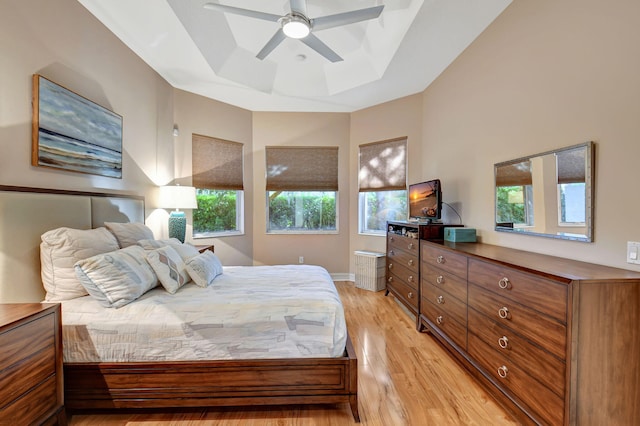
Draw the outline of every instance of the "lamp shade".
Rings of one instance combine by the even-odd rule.
[[[159,202],[159,208],[184,209],[197,209],[196,188],[191,186],[170,185],[160,187]]]

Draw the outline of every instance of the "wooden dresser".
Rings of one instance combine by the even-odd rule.
[[[37,304],[0,304],[0,389],[0,424],[52,424],[67,425],[63,402],[63,386],[60,308],[60,304]]]
[[[430,331],[491,393],[524,423],[559,425],[635,425],[640,424],[640,279],[640,273],[480,243],[436,243],[421,241],[422,301],[419,318],[419,329]]]
[[[386,276],[387,294],[392,293],[416,318],[416,324],[418,319],[420,299],[420,240],[443,241],[444,231],[445,226],[462,226],[460,225],[449,225],[430,223],[423,223],[403,221],[388,221],[387,225],[386,262]]]

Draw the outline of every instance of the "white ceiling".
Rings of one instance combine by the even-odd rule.
[[[307,0],[307,16],[313,18],[381,5],[385,6],[379,18],[315,32],[316,36],[343,58],[341,62],[332,63],[298,40],[286,39],[262,61],[254,57],[280,27],[278,23],[203,8],[204,3],[211,2],[283,16],[290,11],[289,0],[78,0],[110,30],[174,87],[253,111],[273,111],[350,112],[423,91],[513,0]]]

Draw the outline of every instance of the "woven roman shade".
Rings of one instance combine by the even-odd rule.
[[[266,154],[266,191],[338,191],[338,147],[302,147],[280,146],[266,146],[265,150]]]
[[[243,144],[201,135],[192,134],[192,185],[197,188],[204,189],[231,190],[243,190]]]
[[[557,165],[557,172],[558,184],[569,183],[585,183],[586,153],[586,149],[581,147],[578,149],[573,149],[562,151],[556,153]]]
[[[407,157],[406,153],[407,149],[407,137],[359,145],[359,191],[363,192],[397,190],[406,190],[407,173],[406,172]]]
[[[511,186],[524,186],[533,184],[532,183],[531,162],[528,160],[517,163],[497,166],[496,169],[496,186],[500,187]]]

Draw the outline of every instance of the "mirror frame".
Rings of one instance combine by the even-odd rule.
[[[539,236],[543,237],[584,242],[593,242],[594,230],[593,222],[594,202],[594,184],[595,146],[593,141],[549,151],[499,163],[494,164],[494,216],[495,230],[501,232],[505,232],[523,235]],[[531,160],[533,158],[575,149],[585,147],[585,221],[586,235],[582,236],[555,234],[537,232],[501,226],[496,222],[498,201],[497,196],[497,171],[499,167],[511,165]]]

